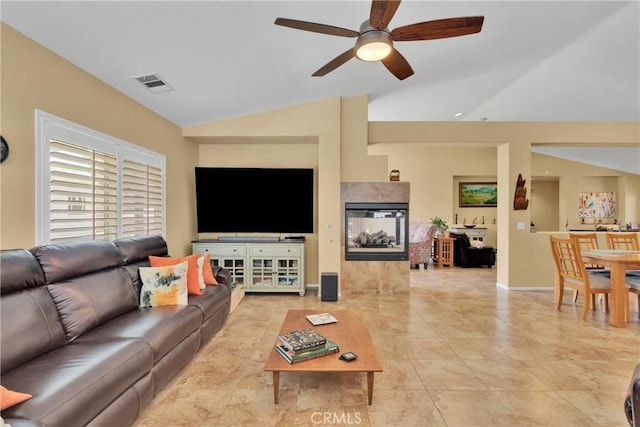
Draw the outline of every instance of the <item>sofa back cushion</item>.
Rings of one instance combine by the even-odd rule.
[[[67,344],[60,318],[53,301],[46,287],[44,275],[34,256],[27,250],[5,250],[0,252],[0,287],[1,291],[0,306],[0,367],[3,374],[47,352]]]
[[[137,236],[139,237],[126,238],[114,240],[114,243],[118,249],[121,255],[123,264],[126,265],[132,264],[141,261],[147,261],[149,256],[168,256],[168,250],[166,242],[162,236]]]
[[[139,267],[150,267],[149,256],[168,256],[168,248],[166,242],[162,236],[138,236],[138,237],[118,239],[113,241],[120,253],[123,266],[132,283],[135,295],[139,299],[142,284],[139,273]]]
[[[470,240],[467,234],[465,233],[464,233],[460,235],[459,240],[463,249],[465,248],[469,248],[470,246]]]
[[[119,315],[137,308],[137,301],[130,279],[121,267],[121,254],[113,242],[104,240],[95,240],[42,246],[32,249],[44,273],[48,289],[59,313],[67,340],[71,342],[84,333]]]

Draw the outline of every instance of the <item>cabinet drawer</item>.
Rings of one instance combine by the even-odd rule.
[[[246,255],[246,246],[242,245],[222,245],[218,244],[214,245],[210,245],[196,244],[194,247],[194,252],[202,254],[208,253],[212,255],[219,256],[235,256],[237,255],[242,256]]]
[[[252,246],[250,249],[250,255],[254,257],[263,256],[276,256],[295,257],[299,257],[301,253],[299,246],[279,246]]]

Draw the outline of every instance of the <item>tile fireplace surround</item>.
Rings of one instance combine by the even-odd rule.
[[[341,204],[342,208],[341,221],[341,266],[340,293],[344,295],[367,294],[392,294],[409,292],[409,278],[410,268],[408,260],[397,260],[353,261],[345,259],[345,203],[409,203],[409,182],[342,182],[341,187]]]

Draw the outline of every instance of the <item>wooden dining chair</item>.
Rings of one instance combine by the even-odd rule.
[[[596,232],[588,233],[573,233],[569,232],[569,238],[575,238],[578,242],[581,248],[581,252],[599,249],[599,245]],[[589,263],[585,263],[585,267],[590,274],[610,274],[610,271],[602,265]],[[576,302],[580,291],[574,288],[574,294],[573,301]],[[592,304],[595,305],[596,295],[592,293]]]
[[[627,275],[626,280],[627,288],[628,292],[636,294],[636,300],[635,305],[637,313],[640,313],[640,275]]]
[[[607,245],[608,249],[618,249],[633,250],[635,251],[640,250],[640,246],[638,238],[638,234],[633,232],[607,232],[606,237]]]
[[[573,233],[569,232],[569,238],[574,238],[578,240],[582,252],[586,251],[595,250],[599,250],[599,245],[596,232],[588,233]],[[604,269],[604,266],[590,263],[585,263],[586,270],[599,270]]]
[[[620,249],[637,251],[640,250],[640,245],[637,232],[607,232],[607,244],[609,249]],[[627,270],[626,275],[626,281],[628,288],[628,292],[637,294],[637,300],[635,304],[637,312],[640,312],[640,270]]]
[[[555,291],[556,296],[557,310],[560,310],[562,305],[565,287],[571,288],[579,291],[584,294],[584,298],[582,314],[582,320],[586,320],[590,305],[595,311],[595,304],[592,304],[592,295],[599,294],[605,294],[605,312],[609,312],[608,297],[611,291],[610,286],[610,278],[603,275],[592,275],[588,274],[582,258],[580,244],[576,238],[563,238],[555,236],[550,236],[550,242],[556,270],[556,287]]]

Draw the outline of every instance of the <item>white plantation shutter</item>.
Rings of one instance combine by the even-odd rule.
[[[122,237],[130,237],[142,235],[151,235],[162,234],[162,172],[159,168],[135,161],[124,159],[123,164],[122,181],[123,179],[122,192],[123,197],[122,204]]]
[[[117,164],[115,156],[99,152],[59,141],[52,140],[50,144],[50,239],[52,243],[79,240],[116,239],[117,235]]]
[[[43,112],[36,110],[36,245],[68,241],[110,239],[147,235],[165,235],[165,156]]]

